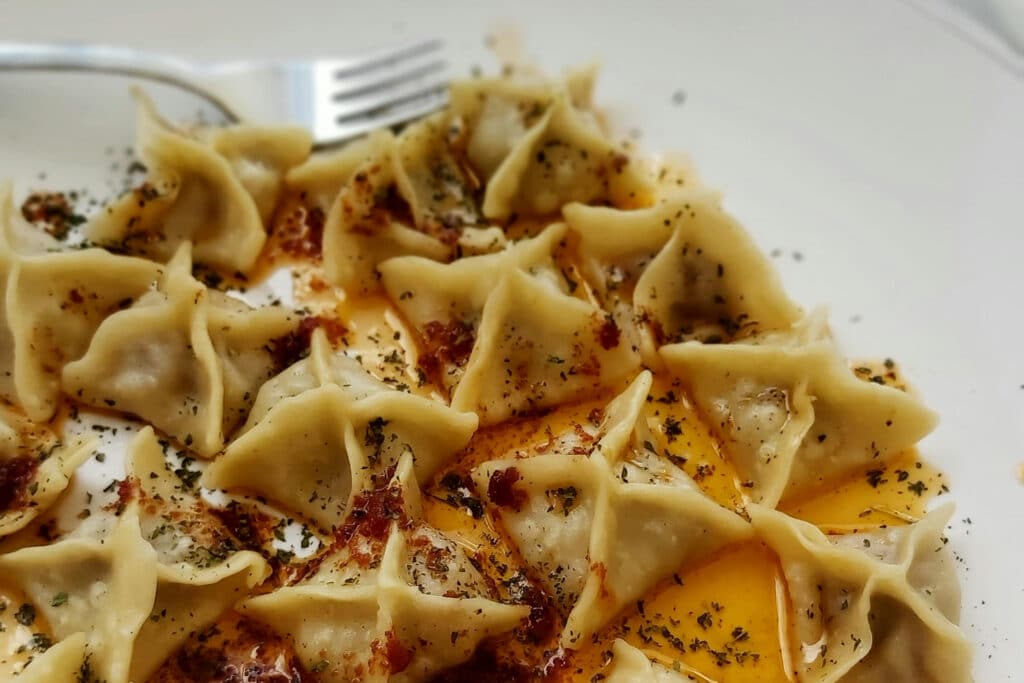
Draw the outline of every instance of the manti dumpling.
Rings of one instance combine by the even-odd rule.
[[[66,393],[87,404],[138,415],[204,457],[210,457],[221,449],[226,435],[244,420],[259,387],[276,369],[270,343],[290,333],[298,323],[298,315],[281,307],[271,306],[254,309],[236,299],[206,287],[191,276],[190,244],[185,242],[167,266],[158,286],[125,309],[106,318],[97,330],[84,356],[64,367],[63,382]]]
[[[455,257],[465,227],[477,226],[479,218],[471,182],[454,158],[446,143],[447,130],[441,114],[413,124],[396,137],[389,131],[374,132],[366,143],[357,143],[366,158],[350,172],[347,182],[341,187],[326,217],[323,242],[324,264],[329,280],[350,290],[370,291],[377,287],[376,265],[387,258],[409,254],[442,261]],[[334,162],[346,171],[352,156],[338,154]]]
[[[639,365],[639,354],[621,338],[621,331],[603,310],[566,292],[567,286],[551,255],[565,235],[565,224],[554,224],[536,237],[522,240],[497,253],[464,258],[447,266],[411,256],[392,259],[380,265],[383,282],[390,298],[419,332],[422,346],[418,366],[435,382],[451,392],[451,407],[478,412],[482,424],[493,424],[519,414],[571,400],[589,391],[620,387]]]
[[[579,444],[530,457],[488,461],[472,472],[478,489],[487,493],[487,499],[497,510],[502,524],[529,565],[535,570],[568,620],[560,639],[563,647],[576,648],[628,604],[634,603],[656,584],[689,563],[750,535],[749,526],[742,518],[706,497],[685,473],[653,451],[651,434],[640,414],[651,387],[652,375],[644,370],[627,389],[607,406],[587,444]]]
[[[21,406],[34,421],[48,421],[55,412],[61,392],[60,373],[65,363],[78,359],[84,354],[96,329],[107,316],[128,306],[154,286],[162,272],[161,266],[142,259],[115,255],[100,249],[92,249],[58,252],[59,244],[40,231],[29,228],[14,211],[9,184],[0,185],[0,348],[0,396]]]
[[[95,450],[96,438],[87,436],[76,438],[65,445],[51,431],[48,426],[34,423],[0,404],[0,537],[8,536],[20,530],[53,505],[70,484],[73,473]]]
[[[183,241],[193,242],[197,262],[231,272],[247,272],[254,264],[266,239],[264,226],[277,202],[285,172],[308,157],[312,142],[308,132],[298,128],[265,128],[242,126],[201,131],[196,136],[175,128],[159,116],[151,100],[136,90],[137,112],[136,149],[150,171],[144,184],[101,210],[88,226],[88,237],[100,245],[110,245],[162,261],[171,258]]]
[[[398,391],[370,376],[357,361],[333,350],[322,330],[313,332],[310,355],[267,382],[260,390],[253,409],[240,435],[207,470],[202,481],[206,487],[254,493],[277,502],[328,531],[338,526],[347,513],[353,496],[393,467],[403,453],[409,452],[417,479],[424,482],[446,461],[465,446],[476,429],[477,417],[469,412],[459,412],[436,401]]]
[[[801,343],[777,335],[773,343],[743,343],[710,345],[693,342],[663,346],[660,352],[669,370],[683,379],[694,401],[722,443],[723,448],[745,482],[745,488],[752,501],[775,507],[779,501],[833,481],[868,463],[880,463],[915,444],[935,427],[936,416],[914,396],[901,390],[857,378],[832,343],[825,341]]]
[[[624,208],[636,208],[649,205],[653,198],[653,186],[647,170],[610,141],[593,117],[575,108],[566,93],[557,96],[537,122],[519,138],[488,181],[482,206],[484,215],[491,219],[507,219],[513,214],[540,216],[554,214],[565,204],[572,202],[603,204]]]
[[[293,641],[301,660],[325,683],[374,682],[411,683],[428,680],[433,674],[468,659],[482,639],[512,630],[528,615],[530,607],[497,603],[490,587],[458,544],[422,521],[419,494],[410,454],[403,454],[391,480],[355,496],[351,512],[332,547],[310,574],[297,583],[245,601],[240,607],[242,614],[264,622]]]
[[[90,672],[95,679],[112,683],[143,681],[191,634],[208,626],[270,573],[265,561],[255,553],[236,550],[226,535],[217,540],[199,531],[203,524],[184,513],[198,514],[199,501],[171,473],[152,429],[146,428],[131,442],[127,479],[118,488],[118,500],[106,513],[110,522],[89,527],[105,531],[97,538],[74,531],[43,546],[26,546],[0,556],[0,578],[24,592],[37,612],[45,617],[58,648],[68,638],[73,645],[84,634]]]
[[[778,554],[787,581],[791,606],[791,630],[795,638],[793,660],[800,680],[816,683],[886,683],[890,681],[913,681],[923,683],[969,683],[971,647],[957,625],[961,601],[954,563],[941,533],[952,512],[951,504],[935,510],[914,524],[828,538],[814,526],[756,504],[749,509],[753,526],[761,538]]]
[[[567,225],[579,238],[580,265],[587,280],[593,285],[604,307],[613,312],[627,330],[636,326],[643,331],[645,348],[652,349],[663,344],[691,340],[713,343],[728,342],[773,330],[786,330],[801,319],[801,310],[788,298],[772,265],[741,226],[721,208],[717,194],[706,190],[676,191],[651,208],[629,211],[572,204],[562,208]]]
[[[472,78],[454,81],[449,89],[449,110],[451,114],[451,125],[459,132],[454,143],[471,165],[475,175],[487,183],[524,135],[538,123],[559,96],[567,96],[574,108],[583,111],[591,110],[596,67],[590,66],[571,70],[562,81],[549,79],[541,75],[520,68],[505,76]]]

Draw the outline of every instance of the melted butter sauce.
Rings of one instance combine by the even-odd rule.
[[[673,579],[654,591],[605,629],[573,658],[573,666],[564,681],[588,681],[605,667],[613,641],[619,637],[645,652],[649,658],[673,669],[692,675],[696,680],[735,683],[750,681],[784,681],[788,679],[786,662],[780,645],[783,626],[778,615],[785,604],[784,592],[780,590],[781,573],[774,555],[760,543],[749,543],[725,549],[696,566],[682,567]]]
[[[685,393],[681,383],[677,378],[656,376],[645,412],[645,419],[657,438],[656,448],[661,453],[671,453],[673,461],[690,476],[707,495],[723,506],[735,510],[743,509],[744,501],[741,479],[721,451],[709,428],[701,420],[695,407]]]
[[[912,450],[900,454],[886,463],[873,466],[854,473],[844,481],[829,486],[793,501],[783,501],[779,509],[794,517],[813,523],[827,533],[847,533],[884,526],[902,525],[916,521],[924,516],[932,500],[948,492],[943,473],[920,458],[916,451]]]

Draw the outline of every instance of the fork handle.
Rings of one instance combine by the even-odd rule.
[[[190,62],[173,57],[127,48],[104,45],[82,44],[56,44],[0,42],[0,71],[23,70],[90,71],[147,78],[180,87],[214,102],[218,107],[230,114],[226,107],[218,99],[195,83],[196,66]]]

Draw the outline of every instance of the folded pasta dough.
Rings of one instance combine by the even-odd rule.
[[[841,477],[868,463],[878,463],[914,445],[935,427],[936,416],[914,396],[898,389],[857,379],[831,342],[796,343],[777,335],[771,343],[745,343],[710,345],[693,342],[663,346],[659,351],[669,370],[681,377],[743,479],[752,501],[775,507],[780,501]]]
[[[192,635],[202,631],[269,576],[271,568],[259,554],[240,548],[233,536],[208,510],[192,480],[182,478],[173,472],[152,429],[147,427],[140,432],[131,445],[128,474],[138,485],[139,522],[142,536],[156,551],[157,588],[150,614],[137,635],[130,670],[130,681],[145,681]]]
[[[572,232],[578,235],[581,267],[607,309],[614,312],[625,328],[639,327],[647,357],[662,344],[693,340],[711,343],[729,342],[774,330],[787,330],[801,318],[801,311],[787,296],[773,267],[740,224],[721,209],[717,195],[707,190],[675,191],[652,208],[629,211],[572,204],[563,208],[563,215]]]
[[[145,680],[192,634],[205,628],[270,574],[266,562],[254,552],[240,551],[211,517],[204,521],[201,501],[171,472],[152,429],[147,427],[130,443],[126,482],[118,487],[120,494],[110,524],[100,524],[96,528],[110,527],[107,535],[95,540],[76,530],[45,546],[28,546],[0,555],[0,577],[21,589],[50,625],[55,642],[86,634],[90,670],[96,679],[114,683]]]
[[[492,424],[516,415],[555,405],[622,384],[638,367],[639,359],[634,349],[622,340],[620,330],[601,309],[565,294],[550,284],[517,270],[507,273],[487,301],[477,332],[477,341],[467,362],[464,375],[451,398],[455,409],[476,410],[484,424]]]
[[[417,255],[436,260],[447,260],[454,257],[463,227],[476,225],[479,221],[471,182],[449,149],[443,113],[409,125],[397,138],[387,130],[374,133],[365,147],[366,160],[352,171],[348,182],[342,186],[325,220],[323,249],[325,269],[330,280],[349,289],[373,290],[377,285],[376,265],[387,258],[405,255]],[[344,169],[349,157],[339,155],[337,162]]]
[[[82,633],[74,633],[36,657],[16,677],[17,683],[93,683],[92,672],[86,645],[86,636]]]
[[[150,289],[160,275],[161,269],[157,264],[141,259],[114,255],[99,249],[55,253],[58,244],[41,239],[42,231],[31,231],[14,211],[9,184],[0,186],[0,305],[0,396],[20,405],[33,420],[44,421],[53,417],[60,395],[60,371],[64,364],[77,359],[84,353],[94,332],[106,316],[123,308]]]
[[[46,426],[35,424],[0,405],[0,466],[3,470],[5,485],[0,492],[0,537],[8,536],[22,529],[52,506],[69,485],[74,471],[94,452],[97,441],[96,437],[79,437],[64,446]]]
[[[788,586],[791,605],[791,627],[796,639],[792,656],[800,679],[816,683],[914,681],[925,683],[957,683],[970,681],[971,646],[957,626],[961,601],[955,568],[941,533],[952,512],[952,504],[941,507],[914,524],[828,538],[817,527],[756,504],[749,511],[756,532],[779,555]]]
[[[132,506],[120,516],[109,536],[101,540],[70,538],[44,546],[28,547],[0,556],[0,577],[23,591],[37,612],[42,613],[49,624],[55,643],[79,633],[86,633],[92,672],[96,678],[113,683],[128,683],[134,641],[151,612],[157,586],[156,553],[142,538],[139,532],[137,510]]]
[[[346,515],[353,495],[394,466],[405,451],[411,454],[417,479],[424,482],[446,461],[465,446],[477,427],[477,417],[469,412],[459,412],[432,400],[398,391],[368,375],[355,360],[332,350],[323,330],[313,332],[310,355],[266,383],[259,391],[251,416],[239,436],[205,472],[203,482],[206,487],[252,492],[277,502],[328,531],[337,526]]]
[[[653,198],[653,185],[646,169],[609,141],[593,118],[574,108],[566,95],[558,96],[542,117],[521,137],[493,174],[486,187],[483,205],[483,214],[492,219],[506,219],[512,214],[543,215],[554,213],[569,202],[606,203],[622,208],[635,208],[647,205]]]
[[[138,415],[206,458],[221,450],[225,435],[244,420],[257,388],[274,372],[274,359],[267,344],[289,333],[299,320],[291,311],[278,307],[249,308],[246,304],[206,287],[191,276],[190,244],[184,242],[167,267],[156,291],[147,293],[131,306],[106,318],[97,330],[84,356],[64,367],[62,380],[67,393],[86,403]]]
[[[316,208],[326,215],[342,187],[350,181],[358,168],[375,155],[381,147],[381,136],[372,134],[347,143],[335,149],[315,151],[301,164],[289,169],[284,178],[285,185],[288,190],[300,196],[310,207]]]
[[[518,71],[508,76],[457,80],[451,84],[449,94],[449,110],[452,116],[452,124],[460,133],[458,143],[477,176],[486,182],[490,179],[518,142],[543,116],[558,96],[565,92],[576,109],[587,111],[592,107],[591,99],[597,68],[590,66],[570,71],[562,81],[555,81],[534,73]]]
[[[529,607],[503,604],[490,598],[492,591],[459,545],[423,522],[411,454],[403,454],[391,480],[372,490],[363,490],[356,499],[354,511],[338,535],[336,544],[320,562],[318,569],[298,583],[246,600],[239,610],[291,638],[305,666],[314,670],[323,683],[372,682],[415,683],[468,659],[482,639],[511,630],[529,614]]]
[[[307,160],[310,155],[312,144],[310,132],[304,128],[287,126],[271,127],[246,125],[202,128],[196,131],[196,137],[207,145],[230,164],[234,175],[255,203],[263,225],[268,225],[284,189],[286,174]]]
[[[571,400],[595,389],[620,386],[640,363],[634,348],[620,340],[620,330],[598,307],[565,293],[565,280],[551,256],[566,232],[563,224],[554,224],[535,237],[523,240],[498,253],[464,258],[447,266],[411,257],[394,258],[380,265],[384,286],[393,302],[419,331],[423,348],[417,365],[451,393],[451,405],[456,409],[477,411],[483,424],[497,423],[513,415]]]
[[[650,661],[642,651],[630,645],[621,639],[616,639],[611,650],[611,656],[610,671],[604,679],[609,683],[636,683],[642,681],[648,683],[681,683],[688,681],[706,679],[702,675],[697,679],[684,673],[689,669],[672,670],[658,663]]]
[[[501,521],[527,563],[536,570],[567,619],[561,638],[562,647],[576,648],[617,613],[686,564],[750,535],[749,525],[741,518],[712,501],[677,467],[650,450],[650,432],[640,414],[651,387],[652,375],[644,370],[628,389],[609,404],[590,450],[554,448],[550,453],[525,458],[488,461],[472,472],[478,489],[487,492],[487,499],[499,509]]]
[[[276,202],[286,170],[304,160],[312,147],[309,132],[295,128],[262,128],[243,126],[203,132],[195,136],[177,129],[159,117],[151,100],[136,90],[137,110],[136,149],[150,171],[144,184],[101,210],[88,226],[88,238],[102,245],[111,245],[163,261],[169,259],[185,240],[194,243],[196,261],[230,271],[247,272],[255,263],[266,238],[264,226]]]
[[[42,232],[32,231],[30,226],[14,208],[11,183],[3,180],[0,184],[0,397],[14,403],[19,403],[14,377],[16,361],[14,339],[8,323],[7,293],[9,277],[21,255],[28,253],[39,253],[54,245],[54,241]]]

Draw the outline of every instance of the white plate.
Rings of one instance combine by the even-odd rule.
[[[647,150],[684,150],[766,250],[781,249],[778,264],[793,295],[805,305],[828,303],[836,330],[850,355],[897,357],[944,422],[922,447],[926,455],[948,471],[959,509],[951,533],[965,583],[962,624],[977,645],[976,676],[979,681],[1014,680],[1022,658],[1014,641],[1024,630],[1024,490],[1017,471],[1024,459],[1024,325],[1019,298],[1024,292],[1024,170],[1024,69],[1010,59],[995,59],[979,34],[962,31],[948,12],[942,20],[908,3],[822,3],[807,1],[645,4],[625,3],[579,10],[549,1],[521,0],[497,10],[474,5],[288,2],[262,6],[240,1],[144,3],[122,0],[97,5],[40,0],[4,9],[2,35],[20,40],[106,41],[201,57],[274,57],[328,55],[425,35],[445,37],[457,72],[476,64],[494,68],[483,38],[497,27],[518,27],[528,55],[550,70],[599,57],[605,65],[597,99],[639,132]],[[123,80],[73,76],[0,76],[0,176],[14,176],[20,191],[37,186],[103,189],[118,150],[131,142],[132,111]],[[196,101],[160,89],[161,104],[185,116],[196,111]],[[672,101],[677,90],[686,94],[683,105]]]

